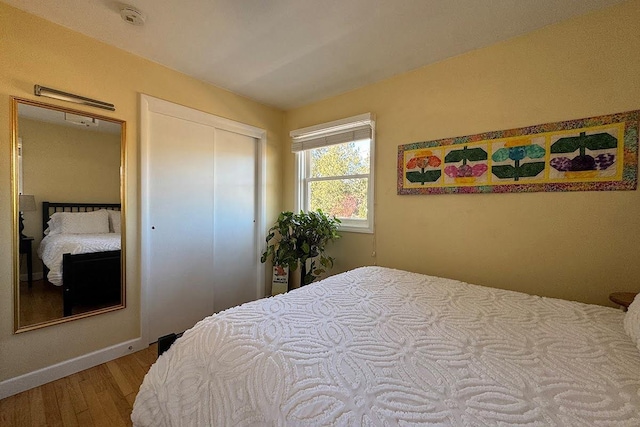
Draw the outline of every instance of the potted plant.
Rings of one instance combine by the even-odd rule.
[[[289,271],[293,271],[297,266],[298,259],[292,230],[295,226],[295,215],[291,212],[282,212],[278,217],[275,225],[269,229],[268,235],[266,239],[267,245],[266,251],[261,255],[261,262],[264,263],[270,256],[272,259],[273,267],[272,294],[286,292],[288,288]]]
[[[334,217],[330,217],[319,210],[318,211],[306,212],[301,211],[298,215],[291,212],[281,212],[274,226],[269,229],[269,233],[266,239],[267,247],[261,258],[261,263],[272,257],[274,267],[288,267],[289,271],[295,271],[300,265],[300,282],[301,286],[311,283],[320,275],[333,266],[335,258],[325,255],[326,244],[340,237],[336,231],[340,220]]]

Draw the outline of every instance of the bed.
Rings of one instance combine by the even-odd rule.
[[[38,255],[42,259],[47,280],[52,284],[63,288],[63,316],[71,316],[78,309],[85,311],[94,308],[100,308],[121,303],[121,253],[120,204],[92,203],[57,203],[45,201],[42,205],[44,237],[38,248]]]
[[[183,334],[150,368],[136,398],[132,414],[133,426],[246,426],[250,425],[339,426],[398,426],[417,425],[440,426],[640,426],[640,297],[630,306],[628,314],[616,309],[529,295],[380,267],[364,267],[273,297],[251,302],[208,317]]]

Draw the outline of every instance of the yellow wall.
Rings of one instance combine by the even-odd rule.
[[[640,109],[640,1],[633,0],[608,9],[551,26],[518,38],[481,49],[320,102],[287,112],[285,116],[286,131],[367,112],[376,114],[376,235],[345,233],[332,250],[338,258],[334,272],[374,263],[496,287],[599,304],[608,304],[608,294],[613,291],[640,291],[640,195],[639,191],[401,196],[396,195],[396,159],[397,145]],[[285,208],[293,209],[294,158],[288,147],[283,146],[283,160],[285,168]]]
[[[0,3],[0,255],[0,316],[0,381],[23,374],[140,336],[140,284],[139,258],[140,248],[138,224],[139,174],[138,142],[139,94],[143,93],[267,130],[267,223],[274,221],[281,206],[280,186],[281,180],[280,156],[283,137],[283,112],[254,102],[127,53]],[[108,112],[51,100],[47,102],[110,116],[127,121],[126,243],[127,247],[127,309],[24,333],[13,336],[13,284],[11,250],[14,230],[12,224],[10,173],[10,96],[43,100],[32,95],[35,83],[114,103],[117,111]]]
[[[43,236],[42,221],[42,201],[67,202],[120,203],[120,175],[121,139],[119,134],[97,132],[84,128],[67,126],[23,118],[19,118],[19,135],[22,139],[24,180],[23,194],[34,195],[37,209],[35,212],[24,212],[24,234],[33,237],[33,259],[38,260],[36,250]],[[32,270],[36,273],[42,271],[42,262],[34,262]],[[26,272],[26,262],[21,266]]]

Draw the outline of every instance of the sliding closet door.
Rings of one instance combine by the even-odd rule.
[[[208,126],[160,114],[150,114],[150,145],[147,158],[149,192],[148,199],[148,278],[150,342],[171,332],[179,332],[191,327],[199,320],[213,313],[213,293],[212,278],[214,274],[213,261],[213,205],[214,181],[213,148],[214,129]]]
[[[214,310],[217,312],[256,299],[255,284],[257,280],[257,272],[256,265],[260,263],[257,258],[256,237],[256,185],[257,143],[255,138],[219,129],[216,129],[214,144],[214,213],[213,217],[214,231],[213,239],[214,245],[213,272],[214,294]]]
[[[141,229],[142,335],[149,344],[165,334],[181,332],[191,327],[198,321],[216,312],[256,299],[264,294],[264,268],[259,259],[261,246],[264,240],[264,156],[265,134],[263,130],[143,95],[141,115]]]

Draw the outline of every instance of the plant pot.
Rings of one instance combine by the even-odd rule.
[[[289,275],[289,290],[295,289],[301,287],[301,282],[300,269],[299,267]]]

